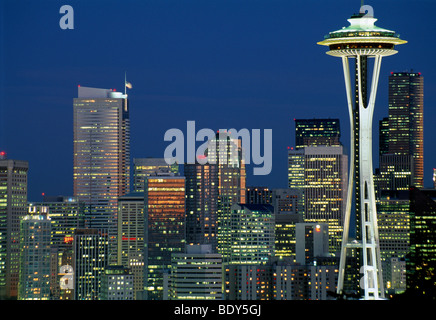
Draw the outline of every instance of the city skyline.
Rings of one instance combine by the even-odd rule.
[[[50,195],[72,195],[73,148],[72,141],[73,124],[71,103],[76,94],[78,85],[101,88],[115,88],[122,93],[125,71],[134,88],[128,90],[131,112],[131,158],[162,157],[167,144],[163,139],[165,131],[171,128],[185,129],[187,120],[195,120],[198,127],[219,128],[273,129],[273,163],[271,175],[253,177],[247,169],[247,185],[265,185],[271,188],[286,187],[287,146],[294,146],[294,118],[339,118],[341,122],[341,141],[347,154],[349,146],[345,94],[339,89],[344,83],[337,63],[330,61],[316,42],[326,31],[346,26],[345,18],[359,10],[360,1],[337,1],[333,3],[319,3],[312,1],[294,6],[283,1],[258,1],[248,6],[239,2],[202,3],[194,1],[181,5],[171,1],[139,3],[126,0],[121,9],[117,1],[109,1],[103,9],[95,3],[71,2],[75,15],[75,30],[59,29],[59,5],[51,1],[37,6],[31,2],[19,1],[15,4],[2,1],[3,21],[2,29],[4,50],[0,52],[2,69],[0,105],[0,149],[6,152],[8,158],[29,161],[29,201],[40,201],[43,193]],[[435,72],[428,52],[416,51],[413,47],[420,41],[424,41],[431,29],[431,3],[419,0],[412,5],[404,1],[383,1],[366,4],[374,6],[374,15],[409,40],[400,53],[382,64],[373,130],[378,131],[377,123],[388,113],[388,76],[394,71],[414,70],[426,76],[426,93],[436,85],[430,75]],[[436,97],[424,93],[424,187],[430,187],[436,155],[429,142],[434,129],[431,124],[435,112],[431,107]],[[124,13],[120,23],[111,23],[120,10]],[[17,10],[16,4],[25,4],[24,9]],[[300,33],[294,31],[301,25],[305,26]],[[79,49],[89,40],[87,50]],[[210,110],[221,110],[212,116]],[[374,148],[378,148],[378,141],[374,141]],[[379,164],[375,156],[374,168]],[[14,43],[14,37],[23,40]],[[302,57],[300,49],[306,51]]]
[[[418,50],[417,40],[427,43],[432,29],[426,19],[431,3],[421,0],[415,9],[401,1],[384,0],[379,4],[359,2],[352,6],[343,0],[315,5],[315,1],[294,6],[283,0],[242,2],[226,0],[216,2],[157,0],[142,2],[108,0],[105,5],[77,0],[62,6],[50,0],[39,6],[28,0],[18,0],[21,7],[7,0],[0,0],[0,203],[0,299],[85,300],[181,300],[185,299],[262,300],[337,300],[434,299],[435,279],[436,150],[432,145],[436,117],[432,57]],[[204,282],[193,276],[200,263],[211,271],[221,267],[221,281],[210,272]]]

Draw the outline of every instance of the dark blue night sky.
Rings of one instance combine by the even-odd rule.
[[[163,0],[45,1],[1,0],[0,83],[0,150],[6,151],[9,159],[29,160],[29,201],[41,200],[41,192],[51,195],[73,195],[73,98],[77,97],[77,85],[124,90],[124,71],[134,88],[129,90],[131,127],[131,157],[162,157],[168,142],[163,141],[166,130],[176,127],[186,132],[186,121],[195,120],[197,128],[273,129],[273,165],[269,176],[252,176],[252,166],[248,168],[247,185],[264,185],[272,188],[287,186],[287,147],[294,144],[294,118],[339,118],[341,122],[342,141],[348,151],[349,130],[344,83],[340,59],[325,55],[326,48],[316,44],[327,33],[348,25],[347,19],[359,10],[360,0],[305,1],[263,0],[177,1]],[[424,133],[425,186],[431,187],[432,168],[436,166],[436,149],[434,145],[436,111],[435,21],[436,1],[378,0],[364,3],[373,6],[377,26],[396,31],[409,43],[398,47],[399,54],[383,59],[374,119],[374,151],[378,154],[378,121],[388,113],[388,77],[391,71],[414,71],[422,73],[425,78]],[[67,3],[74,8],[74,30],[62,30],[59,26],[59,8]]]

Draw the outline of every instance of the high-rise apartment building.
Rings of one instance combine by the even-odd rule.
[[[337,146],[341,145],[340,140],[340,123],[339,119],[315,119],[295,119],[295,146],[297,149],[312,146]]]
[[[184,252],[186,240],[185,231],[185,177],[172,175],[167,176],[146,177],[145,181],[144,200],[144,258],[145,300],[159,300],[163,299],[163,282],[164,274],[170,270],[171,266],[171,254]]]
[[[179,166],[176,162],[171,165],[167,164],[164,158],[133,158],[133,192],[144,192],[144,183],[145,177],[150,176],[157,176],[162,174],[166,174],[170,172],[177,174],[179,173]]]
[[[20,226],[20,244],[21,248],[18,293],[18,300],[50,300],[50,261],[51,223],[47,207],[29,205],[29,214],[22,218]]]
[[[409,72],[392,72],[389,79],[389,153],[397,155],[408,155],[413,157],[412,185],[418,187],[423,187],[424,168],[423,163],[423,148],[424,144],[423,123],[424,93],[423,95],[424,78],[421,73]]]
[[[0,299],[6,299],[17,298],[18,292],[19,269],[20,253],[20,221],[27,213],[27,175],[29,166],[27,161],[7,159],[4,154],[0,160]]]
[[[74,98],[74,168],[73,172],[74,184],[74,196],[86,204],[86,228],[107,229],[113,258],[116,258],[116,237],[118,198],[129,192],[130,160],[130,131],[129,108],[127,96],[120,92],[116,92],[111,89],[102,89],[78,86],[78,98]]]
[[[133,279],[133,287],[135,300],[139,298],[139,295],[144,291],[144,193],[140,192],[133,192],[119,198],[118,205],[118,254],[117,263],[129,269]]]

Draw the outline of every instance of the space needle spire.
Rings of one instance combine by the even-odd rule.
[[[348,20],[349,26],[329,33],[317,44],[329,47],[327,54],[332,56],[341,58],[345,82],[346,93],[349,115],[351,136],[350,145],[350,167],[342,243],[337,291],[338,295],[344,293],[344,285],[345,263],[348,249],[357,249],[357,261],[359,269],[363,276],[360,280],[357,291],[363,291],[363,300],[375,300],[384,298],[384,293],[379,242],[375,196],[373,178],[372,139],[372,127],[374,108],[382,58],[388,56],[396,54],[395,46],[408,42],[400,39],[398,34],[393,31],[377,27],[375,23],[373,8],[362,1],[360,12],[351,16]],[[349,238],[350,222],[353,199],[355,204],[354,208],[356,220],[356,239],[351,242]],[[371,83],[367,82],[370,59],[374,59]],[[354,64],[354,74],[350,75],[350,64]]]

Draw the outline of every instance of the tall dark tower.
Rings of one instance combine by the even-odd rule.
[[[389,78],[389,153],[404,156],[411,156],[413,161],[412,172],[412,179],[411,184],[416,187],[423,188],[424,173],[423,164],[423,109],[424,101],[423,87],[424,79],[421,73],[407,72],[392,72]]]
[[[328,46],[329,50],[327,54],[341,58],[343,67],[351,129],[351,150],[350,169],[346,209],[337,292],[341,294],[343,290],[346,257],[348,249],[357,249],[358,254],[357,262],[363,276],[360,282],[358,292],[363,291],[364,299],[369,300],[384,298],[377,220],[373,175],[372,154],[372,124],[374,108],[382,57],[396,54],[395,45],[406,43],[395,32],[375,26],[377,20],[373,16],[373,8],[369,6],[361,6],[359,14],[355,14],[348,20],[350,26],[331,32],[318,44]],[[353,194],[355,202],[356,232],[356,241],[349,241],[349,231]],[[374,59],[371,84],[368,83],[369,59]],[[350,60],[354,61],[354,78],[350,73]]]

